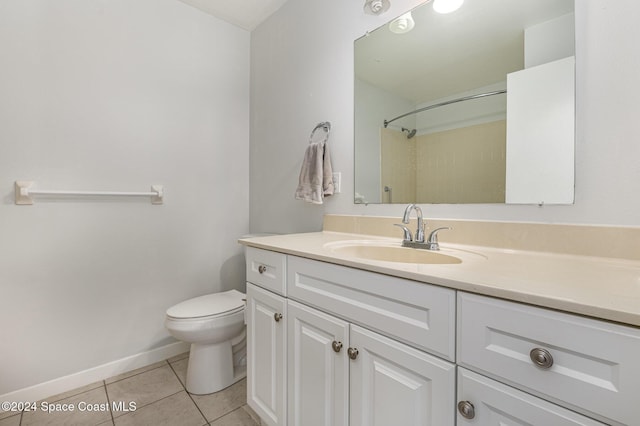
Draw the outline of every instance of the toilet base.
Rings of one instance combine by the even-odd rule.
[[[241,366],[235,367],[233,361],[233,348],[230,341],[226,341],[216,344],[200,344],[192,343],[189,356],[186,381],[185,387],[190,394],[202,395],[217,392],[237,382],[246,376],[246,366]]]

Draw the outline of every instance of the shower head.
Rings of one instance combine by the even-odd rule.
[[[412,130],[403,127],[402,130],[404,133],[406,130],[407,134],[407,139],[410,139],[415,136],[417,130],[415,129],[410,129]]]

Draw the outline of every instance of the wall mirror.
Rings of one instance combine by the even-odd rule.
[[[447,14],[436,13],[430,0],[358,39],[354,42],[355,74],[355,203],[459,203],[572,204],[574,199],[575,91],[575,25],[573,0],[466,0],[458,10]]]

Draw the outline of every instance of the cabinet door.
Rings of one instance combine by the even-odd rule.
[[[351,411],[350,416],[351,426],[387,426],[391,425],[418,426],[455,425],[455,365],[355,325],[351,325],[350,342],[350,372],[351,384],[350,393]]]
[[[247,282],[247,306],[246,310],[247,320],[247,398],[248,405],[260,416],[264,424],[286,426],[286,346],[287,342],[286,329],[286,299]]]
[[[287,322],[288,332],[288,418],[290,426],[348,426],[349,380],[347,349],[349,345],[349,323],[301,304],[289,300],[287,308],[288,316]]]
[[[457,420],[457,426],[517,426],[540,425],[567,426],[604,426],[604,424],[515,389],[460,367],[458,373],[458,390],[459,410]]]

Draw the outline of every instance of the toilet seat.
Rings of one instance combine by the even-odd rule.
[[[238,291],[234,290],[230,290],[225,292],[210,294],[190,299],[173,306],[166,310],[166,314],[168,318],[180,320],[215,318],[216,317],[231,315],[244,310],[245,306],[245,295]]]

